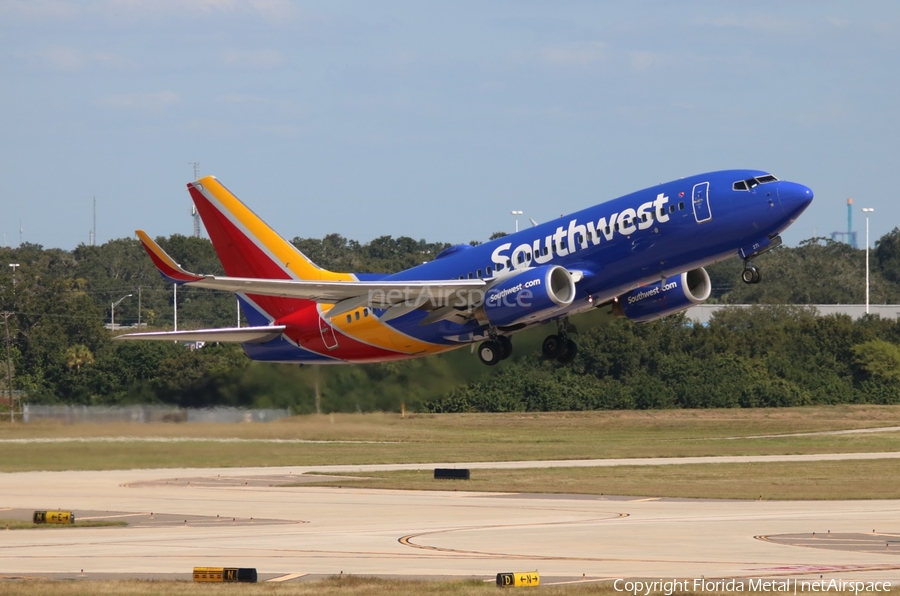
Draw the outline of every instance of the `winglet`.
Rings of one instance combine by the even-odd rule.
[[[176,283],[180,284],[198,281],[204,279],[203,277],[186,271],[167,254],[158,244],[153,241],[145,231],[137,229],[136,233],[144,248],[159,271],[163,278],[172,283]]]

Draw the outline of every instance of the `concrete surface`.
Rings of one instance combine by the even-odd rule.
[[[117,518],[139,522],[127,527],[0,531],[0,574],[11,576],[69,576],[89,578],[135,576],[188,578],[193,566],[255,567],[264,578],[295,578],[340,574],[423,577],[454,576],[493,578],[497,572],[537,570],[545,577],[569,578],[820,577],[900,580],[900,542],[891,550],[900,528],[900,501],[855,501],[775,502],[474,493],[461,490],[436,492],[273,486],[312,470],[334,474],[352,471],[444,467],[451,464],[54,472],[0,473],[0,517],[22,516],[36,509],[76,510],[76,516]],[[634,460],[583,460],[568,462],[484,462],[451,467],[485,468],[578,465],[634,465]],[[680,463],[739,461],[799,461],[840,457],[833,455],[722,458],[679,458]],[[840,454],[849,459],[896,457],[900,454]],[[641,463],[677,463],[670,458]]]

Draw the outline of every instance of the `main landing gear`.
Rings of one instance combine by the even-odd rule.
[[[761,280],[761,275],[759,271],[752,263],[751,259],[746,259],[744,262],[744,269],[741,275],[742,281],[748,284],[758,284]]]
[[[494,366],[502,360],[508,359],[512,352],[512,343],[508,336],[501,336],[493,332],[490,340],[483,342],[478,349],[478,356],[482,363],[489,366]]]
[[[563,317],[557,320],[558,330],[558,334],[550,335],[545,338],[542,347],[542,352],[545,357],[554,359],[563,364],[568,364],[574,361],[577,354],[577,344],[572,340],[567,337],[569,332],[575,333],[577,331],[574,326],[569,324],[567,317]]]

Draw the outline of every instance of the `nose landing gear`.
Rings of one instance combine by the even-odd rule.
[[[739,250],[738,255],[743,259],[744,269],[741,275],[742,281],[748,284],[755,284],[761,282],[761,275],[759,271],[753,264],[752,259],[772,250],[783,244],[780,236],[776,236],[772,238],[764,238]]]
[[[749,259],[744,261],[744,269],[741,275],[742,281],[748,284],[755,284],[761,282],[761,276],[760,272],[752,263]]]

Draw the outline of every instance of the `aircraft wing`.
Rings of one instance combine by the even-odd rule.
[[[246,327],[160,332],[131,333],[115,336],[114,340],[144,340],[197,341],[222,342],[253,343],[264,343],[276,338],[284,331],[285,326]]]
[[[392,314],[396,316],[424,306],[429,302],[435,304],[458,299],[460,303],[469,301],[470,293],[484,288],[486,283],[480,279],[385,281],[346,281],[242,278],[195,274],[185,270],[142,230],[138,230],[137,234],[145,249],[164,278],[171,282],[196,287],[240,293],[303,299],[335,305],[325,316],[333,317],[363,306],[378,308],[395,307]]]

